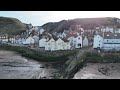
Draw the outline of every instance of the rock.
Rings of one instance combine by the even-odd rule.
[[[107,67],[101,67],[103,68],[98,68],[98,71],[103,74],[105,75],[109,75],[109,70],[111,70]]]

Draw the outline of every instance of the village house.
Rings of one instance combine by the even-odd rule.
[[[26,31],[29,36],[32,32],[36,33],[36,35],[39,35],[44,34],[42,33],[46,31],[40,26],[32,26],[32,28],[31,28]]]
[[[45,32],[45,30],[41,27],[39,25],[38,30],[39,28],[39,33],[40,35],[44,33],[42,32]]]
[[[55,41],[52,37],[47,43],[46,41],[45,50],[53,51],[62,50],[70,50],[71,47],[69,42],[65,42],[61,39],[60,38],[57,40]]]
[[[48,42],[48,39],[44,37],[43,38],[39,40],[39,47],[41,48],[45,48],[46,42],[47,40]]]
[[[35,43],[35,41],[33,37],[32,36],[28,36],[30,37],[26,38],[25,42],[22,43],[25,45],[34,45]]]
[[[82,39],[83,41],[82,36],[79,35],[75,37],[74,40],[74,44],[75,48],[82,48],[83,46],[83,44]]]
[[[5,43],[9,42],[8,41],[8,35],[6,34],[4,35],[0,35],[0,42]]]
[[[103,46],[103,39],[102,35],[95,35],[94,38],[93,48],[97,48],[101,49]]]
[[[97,48],[105,50],[120,50],[120,34],[119,33],[115,34],[117,33],[105,33],[102,35],[96,35],[94,38],[94,43],[93,48]]]
[[[63,38],[61,31],[60,33],[57,33],[57,38]]]
[[[32,36],[33,40],[34,38],[34,43],[37,44],[39,43],[39,37],[36,35]]]
[[[67,43],[63,41],[63,40],[59,38],[56,42],[56,43],[57,50],[69,50],[70,48],[70,43],[68,41]]]
[[[10,43],[14,44],[15,42],[15,37],[14,36],[10,36],[8,40],[9,40]]]
[[[113,26],[109,26],[101,28],[101,31],[104,32],[109,32],[114,33],[114,29]]]
[[[46,42],[45,49],[46,50],[53,51],[57,50],[56,44],[54,39],[52,37],[50,40]]]
[[[83,40],[83,47],[90,45],[89,44],[88,38],[85,36]]]
[[[120,33],[120,28],[116,28],[115,33]]]
[[[82,36],[75,34],[71,34],[68,39],[72,47],[77,48],[82,48],[83,45]]]
[[[14,36],[14,38],[11,38],[12,42],[12,43],[19,44],[23,44],[25,41],[26,40],[24,35],[16,35],[18,36]],[[15,42],[14,40],[15,38]]]

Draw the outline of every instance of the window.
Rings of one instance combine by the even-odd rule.
[[[99,45],[100,47],[100,44]]]
[[[50,43],[47,44],[50,45]]]
[[[100,40],[99,42],[101,42]]]
[[[107,42],[109,41],[108,39]]]
[[[79,38],[78,38],[79,40],[81,39]]]

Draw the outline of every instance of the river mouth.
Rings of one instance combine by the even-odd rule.
[[[44,62],[40,62],[30,59],[26,59],[28,58],[23,57],[17,53],[15,52],[2,50],[1,52],[0,50],[0,79],[52,79],[53,75],[53,73],[57,72],[57,69],[54,64],[57,64],[54,62],[48,62],[50,63]]]
[[[120,63],[88,63],[74,75],[73,79],[120,79]]]

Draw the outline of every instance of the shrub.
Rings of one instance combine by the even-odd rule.
[[[69,59],[68,57],[71,55],[72,55],[76,52],[75,51],[73,52],[69,52],[68,54],[68,52],[65,54],[61,55],[57,55],[53,54],[55,52],[50,53],[52,52],[47,52],[47,54],[45,53],[41,53],[41,52],[30,49],[27,47],[18,46],[14,46],[3,44],[1,46],[0,44],[0,49],[3,50],[7,50],[14,51],[19,53],[23,56],[27,57],[28,58],[34,59],[38,61],[43,61],[47,62],[45,61],[49,62],[50,60],[50,62],[61,61],[65,61]]]

